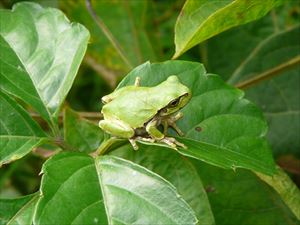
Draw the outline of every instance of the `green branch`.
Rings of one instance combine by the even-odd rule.
[[[248,88],[265,80],[270,79],[275,76],[287,70],[291,69],[300,64],[300,56],[298,56],[288,61],[281,64],[276,67],[266,71],[256,76],[245,81],[239,83],[234,86],[241,89],[245,89]]]
[[[298,219],[300,220],[300,192],[298,188],[293,182],[287,174],[279,167],[277,167],[277,172],[273,177],[269,176],[259,173],[256,172],[256,175],[262,180],[272,187],[281,197],[282,199],[291,210]]]

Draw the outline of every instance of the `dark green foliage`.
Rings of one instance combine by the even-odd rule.
[[[37,0],[30,2],[21,2],[15,0],[0,2],[0,167],[0,224],[145,224],[266,225],[299,224],[300,214],[300,193],[297,187],[283,170],[276,166],[277,156],[292,154],[294,162],[299,162],[299,100],[300,28],[299,24],[300,4],[296,1],[270,0],[266,1],[254,0],[249,3],[242,0],[214,1],[209,0],[165,1],[129,1]],[[101,97],[115,89],[134,84],[136,76],[141,78],[141,86],[156,86],[172,75],[176,75],[192,92],[192,100],[181,110],[184,116],[176,123],[185,135],[179,138],[170,128],[169,134],[186,145],[188,149],[179,148],[175,150],[163,144],[138,142],[139,150],[135,152],[127,140],[116,140],[101,156],[95,152],[101,144],[109,144],[109,135],[103,132],[97,125],[101,117]],[[300,169],[287,164],[283,166],[288,169],[292,178],[297,178]],[[180,60],[170,60],[175,51],[175,57],[182,55]],[[82,110],[90,112],[77,112],[72,109]],[[42,166],[40,176],[36,176]]]

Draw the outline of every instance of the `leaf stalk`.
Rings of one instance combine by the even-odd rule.
[[[104,155],[108,150],[111,146],[117,142],[118,142],[124,139],[122,139],[115,137],[110,137],[110,138],[102,142],[98,149],[97,148],[96,154],[97,156]]]

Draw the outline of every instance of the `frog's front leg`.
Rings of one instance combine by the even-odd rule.
[[[185,148],[187,147],[183,144],[177,141],[176,139],[171,137],[167,137],[157,129],[158,121],[157,119],[154,119],[148,123],[146,127],[146,130],[151,137],[158,142],[164,143],[175,149],[177,149],[177,145],[178,146]]]
[[[182,118],[183,117],[183,113],[181,112],[177,113],[176,115],[172,115],[163,120],[162,123],[164,129],[164,133],[166,136],[168,128],[168,127],[172,127],[180,136],[182,136],[185,134],[177,127],[176,122],[176,121]]]
[[[149,135],[155,140],[160,140],[164,138],[164,134],[159,131],[157,127],[159,121],[156,119],[154,119],[150,121],[146,126],[146,130]]]

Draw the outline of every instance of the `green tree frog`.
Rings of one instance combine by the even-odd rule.
[[[99,125],[102,130],[118,138],[125,138],[129,140],[135,150],[139,149],[135,141],[156,142],[166,144],[175,149],[178,146],[185,148],[185,145],[179,142],[174,138],[165,136],[167,135],[168,126],[172,128],[180,135],[183,135],[182,131],[177,127],[175,122],[183,116],[182,112],[177,112],[188,103],[191,97],[191,93],[190,89],[181,83],[176,75],[168,76],[168,79],[154,87],[144,87],[140,86],[140,78],[137,77],[134,85],[121,88],[102,98],[104,105],[101,112],[102,112],[104,119],[99,121]],[[163,126],[163,132],[158,129],[159,125]]]

